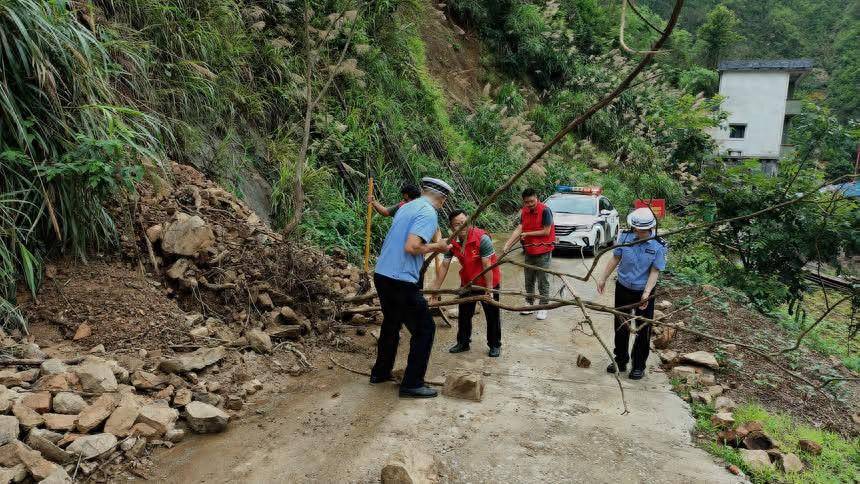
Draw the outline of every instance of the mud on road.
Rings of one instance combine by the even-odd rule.
[[[653,355],[646,378],[638,382],[623,378],[631,414],[621,415],[623,409],[616,381],[604,371],[607,358],[595,338],[571,331],[579,311],[573,307],[551,311],[547,321],[503,312],[503,345],[501,358],[487,358],[482,314],[477,314],[471,352],[453,355],[446,352],[455,340],[456,329],[439,325],[428,377],[437,377],[457,368],[476,368],[488,373],[483,401],[479,403],[443,397],[427,400],[398,399],[396,385],[369,385],[365,377],[321,363],[316,371],[293,380],[286,392],[262,402],[228,432],[211,436],[198,436],[161,453],[156,459],[154,482],[378,482],[380,470],[389,456],[403,447],[415,447],[437,457],[443,466],[443,482],[737,482],[738,478],[725,471],[705,451],[692,446],[690,433],[694,423],[686,403],[673,393],[665,375],[656,370],[659,362]],[[366,369],[372,365],[373,351],[362,353],[333,353],[336,358],[352,367]],[[555,257],[553,267],[561,270],[586,272],[582,259]],[[505,265],[503,287],[523,287],[520,269]],[[576,282],[575,289],[585,297],[611,303],[610,291],[598,298],[593,284]],[[593,315],[607,341],[611,341],[612,325],[608,315]],[[594,362],[588,369],[576,367],[578,353]],[[405,360],[403,343],[399,362]]]

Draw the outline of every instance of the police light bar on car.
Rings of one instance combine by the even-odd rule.
[[[556,188],[558,193],[570,193],[592,195],[596,196],[602,194],[602,188],[594,186],[578,186],[558,185]]]

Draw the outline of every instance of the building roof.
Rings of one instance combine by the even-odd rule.
[[[764,70],[809,71],[813,66],[813,61],[810,59],[761,59],[759,60],[733,60],[720,62],[718,66],[718,71],[739,71]]]

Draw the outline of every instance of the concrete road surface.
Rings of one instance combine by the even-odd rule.
[[[453,355],[446,351],[454,342],[456,329],[439,326],[428,376],[440,375],[452,369],[466,367],[487,371],[485,398],[479,403],[443,397],[427,400],[398,399],[396,384],[369,385],[366,378],[337,368],[320,370],[299,378],[301,388],[272,401],[266,413],[245,418],[220,435],[196,437],[157,456],[155,480],[163,482],[377,482],[386,459],[400,448],[414,447],[436,456],[444,467],[442,482],[580,482],[584,483],[701,482],[739,482],[706,452],[691,445],[690,433],[694,423],[686,403],[671,392],[665,375],[650,370],[642,381],[623,380],[631,413],[624,416],[616,380],[606,373],[607,356],[593,337],[571,332],[579,309],[572,307],[551,311],[547,321],[536,321],[533,316],[503,313],[503,345],[501,358],[487,358],[483,314],[476,315],[471,352]],[[554,257],[553,268],[583,274],[590,259]],[[611,304],[612,294],[597,295],[593,283],[575,283],[576,290],[585,297]],[[502,287],[523,288],[521,269],[507,265]],[[345,361],[368,370],[373,361],[361,355],[339,355]],[[605,315],[593,316],[611,345],[611,319]],[[593,361],[589,369],[576,368],[579,353]],[[448,282],[454,285],[457,273],[452,273]],[[403,350],[408,340],[404,331]]]

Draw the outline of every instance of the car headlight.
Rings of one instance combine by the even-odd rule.
[[[578,226],[578,229],[582,231],[589,231],[593,228],[593,224],[587,224],[589,225],[584,225]]]

